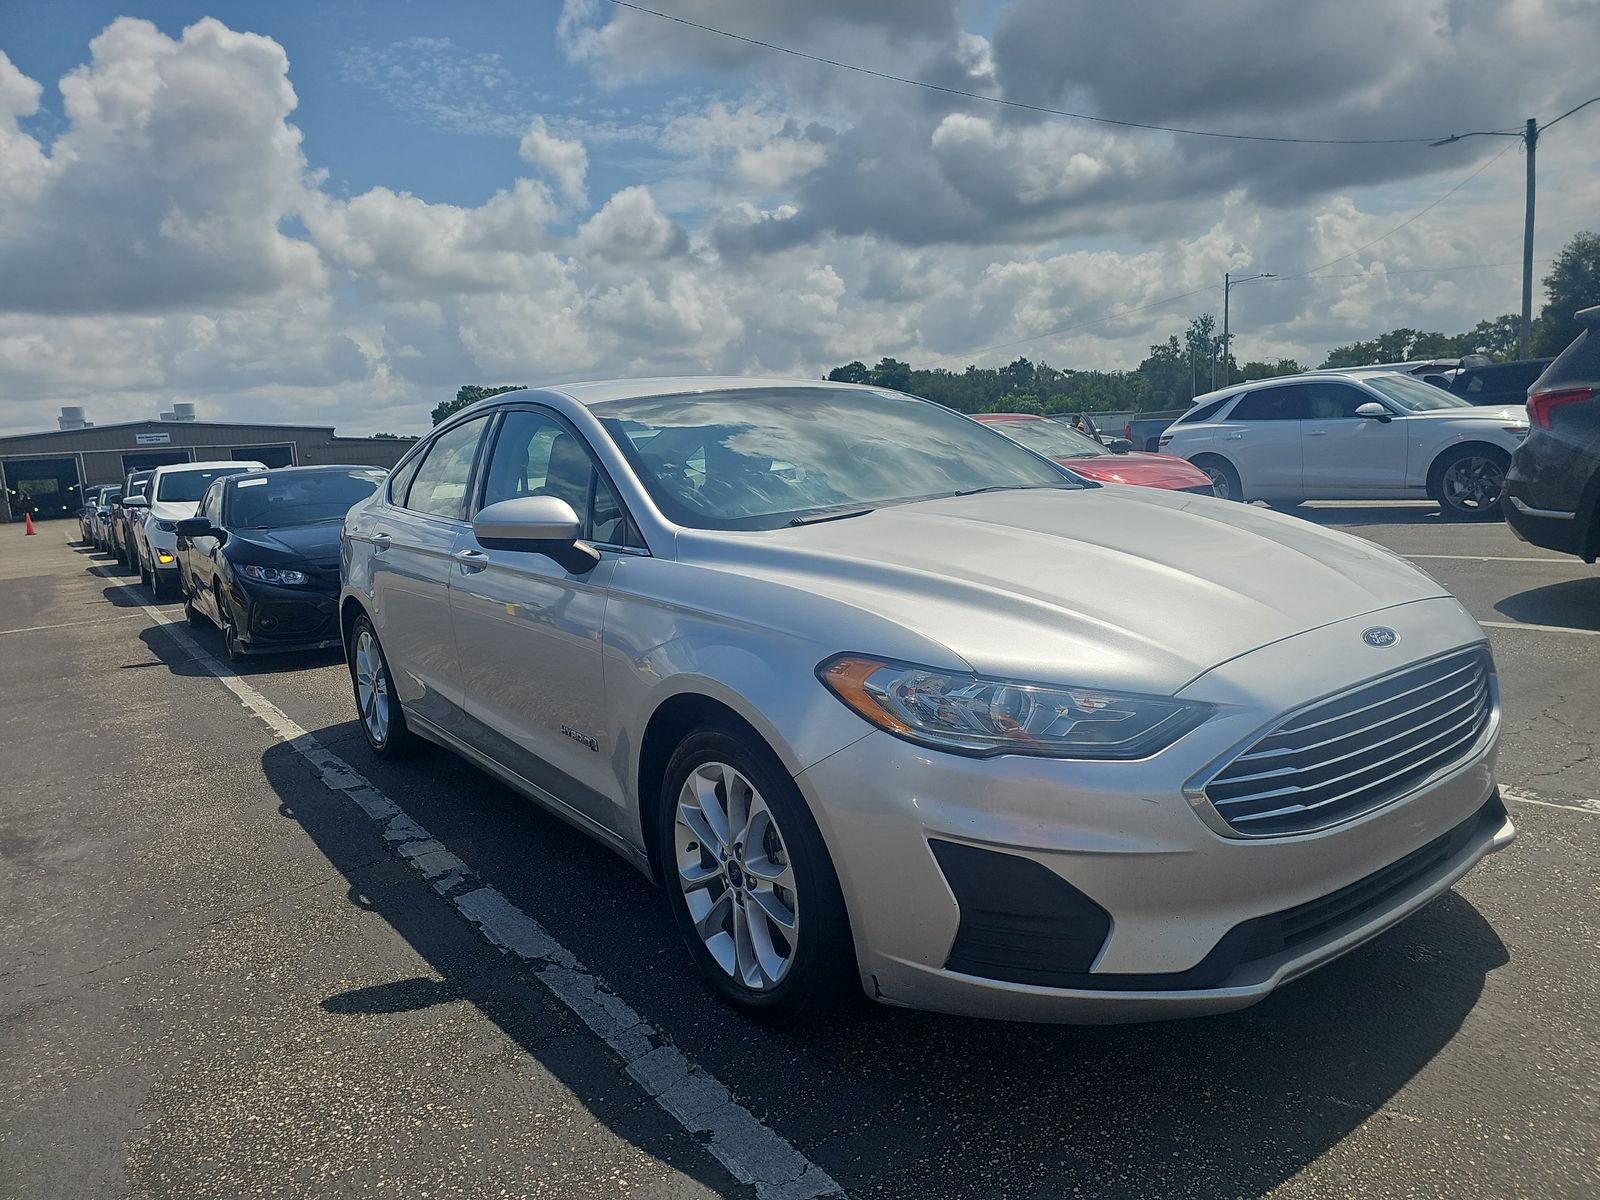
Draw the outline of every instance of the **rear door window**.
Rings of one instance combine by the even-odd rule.
[[[1304,386],[1286,387],[1262,388],[1248,393],[1242,397],[1229,416],[1229,421],[1261,422],[1268,421],[1299,420],[1309,415],[1308,395]]]

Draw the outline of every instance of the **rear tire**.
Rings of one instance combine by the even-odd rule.
[[[1201,470],[1211,479],[1214,492],[1220,498],[1239,502],[1244,499],[1242,483],[1235,467],[1225,459],[1215,455],[1198,455],[1191,463]]]
[[[389,665],[370,618],[363,614],[356,619],[348,644],[347,661],[355,697],[357,716],[369,748],[380,758],[395,759],[408,755],[415,748],[415,735],[408,729],[403,709],[394,691]]]
[[[677,928],[698,970],[720,997],[750,1014],[790,1022],[806,1022],[832,1013],[861,993],[850,927],[837,876],[822,836],[796,785],[772,751],[746,731],[705,727],[687,736],[674,752],[665,771],[656,822],[657,862]]]
[[[1476,445],[1453,447],[1439,456],[1430,473],[1430,490],[1446,520],[1485,521],[1499,518],[1502,514],[1502,494],[1510,456],[1496,447]]]

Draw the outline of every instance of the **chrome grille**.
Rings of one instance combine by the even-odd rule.
[[[1367,812],[1401,796],[1464,757],[1487,728],[1493,709],[1492,667],[1486,649],[1473,649],[1425,662],[1358,687],[1291,715],[1211,778],[1204,793],[1230,827],[1249,836],[1273,836],[1314,831]]]

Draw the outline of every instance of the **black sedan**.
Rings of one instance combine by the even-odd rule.
[[[342,520],[351,506],[371,495],[386,478],[383,470],[353,466],[324,466],[246,472],[217,479],[202,497],[195,517],[177,522],[177,558],[186,614],[191,625],[213,624],[222,632],[230,660],[254,653],[325,648],[338,646],[339,539]]]

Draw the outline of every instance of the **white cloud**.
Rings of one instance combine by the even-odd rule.
[[[570,205],[581,206],[586,203],[585,178],[588,167],[587,153],[582,141],[557,137],[549,131],[543,117],[534,117],[519,145],[519,155],[523,161],[543,170],[552,178]]]

